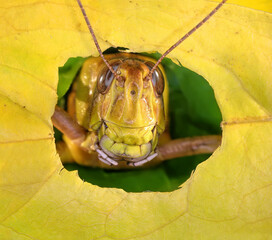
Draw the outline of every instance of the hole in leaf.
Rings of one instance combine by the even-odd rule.
[[[174,64],[171,60],[166,58],[161,62],[164,68],[168,79],[169,89],[169,102],[170,134],[173,139],[188,137],[221,134],[220,123],[222,119],[220,111],[214,96],[213,90],[205,79],[197,74],[181,66]],[[104,187],[121,188],[128,192],[159,191],[163,192],[175,190],[185,181],[190,177],[191,173],[196,167],[200,163],[208,158],[209,154],[204,154],[189,157],[185,157],[169,160],[153,168],[129,170],[109,170],[97,168],[85,167],[74,163],[70,164],[63,164],[68,171],[77,170],[80,177],[86,181],[99,186]],[[78,58],[70,58],[63,67],[59,68],[59,76],[58,93],[59,99],[58,104],[65,109],[67,96],[72,83],[79,71],[85,59],[78,56]],[[60,132],[55,129],[55,137],[56,141],[61,141],[62,137]],[[148,54],[144,53],[143,55],[158,59],[161,54]],[[110,48],[105,53],[115,53],[119,49]]]

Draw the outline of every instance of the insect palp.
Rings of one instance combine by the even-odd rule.
[[[151,155],[145,159],[137,162],[129,162],[128,165],[131,166],[140,166],[147,162],[148,162],[155,158],[158,154],[159,153],[155,153]]]
[[[106,161],[113,165],[116,165],[114,166],[118,165],[118,162],[115,161],[109,157],[107,157],[109,156],[102,151],[103,150],[97,149],[96,150],[97,152],[99,156],[98,155],[99,160],[103,159],[104,161],[102,162],[106,163]]]
[[[98,156],[98,159],[102,162],[110,166],[114,165],[104,159],[100,156]]]

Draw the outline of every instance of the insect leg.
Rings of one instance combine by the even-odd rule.
[[[221,136],[217,135],[210,135],[208,136],[204,136],[188,138],[179,139],[173,140],[166,144],[158,147],[157,151],[158,155],[157,159],[160,161],[163,161],[178,157],[189,156],[200,154],[209,153],[213,153],[220,144],[221,142]]]
[[[77,145],[79,145],[84,141],[86,137],[86,133],[85,129],[78,124],[67,112],[60,108],[61,107],[55,106],[55,111],[52,117],[52,121],[54,126],[70,139]]]

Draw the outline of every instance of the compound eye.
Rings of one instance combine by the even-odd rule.
[[[153,73],[152,76],[152,83],[153,87],[155,90],[156,96],[158,97],[162,95],[164,90],[164,78],[162,73],[159,68],[156,68]],[[154,64],[155,63],[149,62],[144,63],[148,66],[149,70],[151,70],[153,68]]]
[[[99,93],[104,94],[106,94],[109,90],[114,78],[115,78],[114,74],[107,68],[109,67],[105,67],[102,71],[98,78],[97,88]],[[120,64],[120,62],[119,62],[111,65],[115,72],[117,72],[117,70]]]

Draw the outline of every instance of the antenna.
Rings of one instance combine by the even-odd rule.
[[[224,0],[218,4],[215,9],[214,9],[201,21],[193,28],[188,32],[173,45],[162,55],[150,71],[148,75],[146,76],[147,80],[151,79],[154,71],[164,58],[174,49],[185,40],[199,28],[218,11],[227,0]]]
[[[120,77],[114,69],[113,69],[105,58],[102,52],[95,35],[92,27],[86,13],[82,4],[80,0],[77,0],[79,6],[81,10],[87,25],[91,34],[97,49],[101,57],[109,69],[114,75],[116,79],[119,79]]]
[[[150,71],[146,78],[148,80],[152,78],[152,75],[154,71],[165,57],[173,50],[178,46],[191,35],[206,22],[220,9],[227,0],[222,0],[216,7],[216,8],[211,11],[208,15],[193,28],[188,32],[173,45],[162,55]],[[102,52],[95,35],[92,27],[85,11],[83,6],[81,2],[81,0],[77,0],[79,6],[81,10],[85,20],[93,39],[97,49],[101,57],[111,72],[114,74],[115,78],[119,80],[120,77],[114,69],[113,69],[105,58]]]

